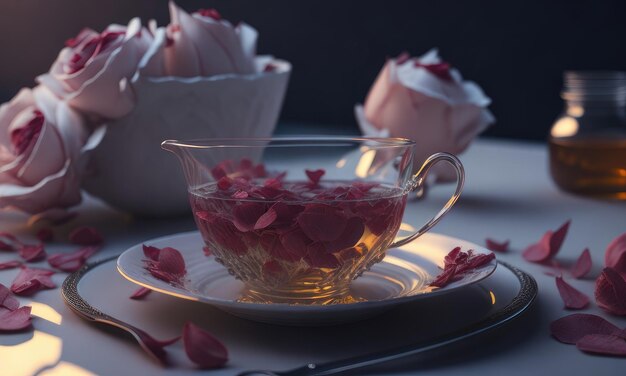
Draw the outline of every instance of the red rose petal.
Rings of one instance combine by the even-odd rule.
[[[595,296],[596,302],[599,307],[611,313],[618,315],[626,315],[626,282],[622,276],[618,272],[611,268],[605,268],[596,281]]]
[[[554,321],[550,325],[550,332],[558,341],[569,344],[574,344],[586,335],[595,334],[603,334],[607,335],[619,333],[620,329],[600,316],[589,314],[582,314],[578,313],[563,317]]]
[[[231,179],[226,176],[224,176],[218,180],[217,185],[220,190],[227,190],[231,187],[233,183],[232,179]]]
[[[30,262],[40,261],[46,257],[46,253],[43,244],[29,245],[31,244],[21,244],[18,249],[19,254],[25,261]]]
[[[589,249],[586,248],[581,254],[572,268],[571,273],[575,278],[582,278],[591,270],[592,266],[592,261]]]
[[[139,339],[143,344],[145,348],[151,352],[153,356],[165,364],[166,362],[167,353],[164,349],[164,347],[168,346],[178,341],[182,337],[176,337],[169,340],[158,340],[153,337],[146,332],[138,328],[134,327],[133,329],[137,334]]]
[[[54,233],[51,228],[47,227],[44,227],[37,231],[36,236],[41,242],[47,242],[52,241],[54,237]]]
[[[266,261],[263,265],[262,270],[263,274],[275,276],[281,276],[284,271],[284,270],[280,264],[280,263],[275,260],[269,260],[271,261]]]
[[[5,308],[11,311],[16,310],[19,306],[19,301],[14,297],[12,295],[10,291],[7,287],[0,283],[0,308]]]
[[[325,243],[327,251],[332,253],[340,251],[344,249],[351,248],[360,240],[363,235],[365,228],[365,226],[362,219],[358,217],[352,217],[346,222],[346,226],[343,233],[335,240],[336,241]]]
[[[492,251],[497,252],[507,252],[510,242],[511,241],[507,240],[503,242],[499,242],[495,240],[489,238],[485,238],[486,248]]]
[[[298,256],[303,257],[307,254],[307,246],[313,242],[304,234],[304,233],[301,229],[296,227],[280,235],[280,239],[281,243],[286,250],[291,253]]]
[[[344,231],[347,223],[345,218],[340,211],[335,208],[328,205],[318,204],[307,205],[304,211],[299,214],[296,221],[302,230],[311,240],[318,241],[327,242],[336,240]]]
[[[305,258],[306,262],[312,267],[327,268],[333,269],[338,267],[340,265],[339,261],[336,256],[328,253],[326,248],[324,244],[320,243],[312,243],[307,248],[307,254]]]
[[[260,216],[254,225],[253,229],[258,230],[263,229],[269,226],[277,219],[277,215],[276,211],[272,208],[270,208],[270,209]]]
[[[9,233],[5,232],[0,232],[0,251],[13,251],[17,248],[15,247],[22,244],[17,238],[17,237]]]
[[[159,257],[160,251],[160,249],[156,247],[144,245],[142,245],[144,255],[148,258],[152,260],[157,261]]]
[[[141,300],[151,293],[153,291],[152,290],[145,287],[141,287],[132,294],[129,298],[135,300]]]
[[[13,260],[1,263],[0,264],[0,270],[11,269],[18,267],[22,265],[22,262],[18,260]]]
[[[605,266],[613,268],[621,274],[626,274],[626,233],[623,233],[611,241],[607,248],[605,252]]]
[[[234,207],[232,211],[233,217],[233,223],[238,230],[242,232],[252,231],[260,218],[266,211],[265,206],[262,204],[254,202],[245,202]]]
[[[29,296],[42,289],[49,289],[57,287],[52,281],[50,276],[54,274],[54,271],[38,268],[30,268],[23,266],[20,272],[14,280],[11,286],[11,290],[15,295]]]
[[[4,242],[5,241],[0,240],[0,251],[12,251],[14,250],[13,246],[8,243]]]
[[[159,255],[158,264],[159,269],[165,273],[169,273],[180,278],[186,274],[186,268],[184,259],[179,251],[173,248],[169,247],[164,247],[161,251]]]
[[[204,255],[208,257],[209,256],[211,256],[213,252],[212,252],[211,248],[207,247],[209,246],[205,246],[202,248],[203,250]]]
[[[99,246],[87,246],[77,250],[77,251],[69,253],[59,253],[48,256],[48,264],[55,268],[65,272],[73,272],[78,270],[85,264],[86,260],[99,250]]]
[[[565,282],[562,277],[556,277],[555,279],[557,288],[566,308],[571,309],[582,309],[589,305],[589,298],[584,294]]]
[[[243,199],[248,198],[249,194],[247,192],[240,190],[237,191],[231,195],[232,198],[239,199]]]
[[[25,306],[10,311],[0,312],[0,331],[12,331],[21,330],[27,328],[31,326],[31,307]]]
[[[319,184],[319,182],[324,174],[325,174],[325,170],[321,169],[315,170],[310,170],[306,169],[305,172],[311,183],[315,185]]]
[[[461,251],[461,247],[456,247],[444,257],[444,266],[443,271],[428,285],[442,288],[452,282],[459,280],[469,273],[488,264],[495,259],[495,253],[483,254],[474,254],[473,250],[469,250],[466,252]]]
[[[596,354],[620,356],[626,356],[626,340],[623,338],[615,335],[607,334],[591,334],[583,337],[576,343],[576,347],[582,351]]]
[[[103,238],[99,231],[92,227],[85,226],[81,226],[73,230],[69,235],[69,241],[74,244],[81,245],[97,245],[103,243]]]
[[[223,366],[228,360],[228,352],[226,348],[221,342],[208,332],[188,321],[183,328],[183,342],[185,351],[190,360],[202,368],[215,368]]]
[[[527,261],[536,262],[543,262],[553,257],[558,253],[567,234],[570,223],[568,219],[556,232],[548,231],[546,232],[538,243],[531,245],[524,250],[523,256]]]

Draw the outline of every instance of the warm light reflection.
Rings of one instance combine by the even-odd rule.
[[[345,158],[340,159],[336,164],[337,169],[338,168],[342,168],[346,165],[347,161]]]
[[[554,125],[551,131],[551,137],[567,137],[575,135],[578,131],[579,126],[577,120],[571,117],[563,117],[557,121]]]
[[[441,252],[419,252],[420,247],[422,247],[421,242],[411,242],[402,246],[398,248],[400,249],[415,253],[419,253],[419,256],[436,265],[443,267],[443,256]],[[433,243],[435,246],[437,245]],[[432,241],[435,242],[435,240]],[[387,259],[384,260],[387,261]]]
[[[496,301],[496,297],[494,293],[492,292],[494,291],[489,291],[489,292],[491,299],[492,305],[495,305]]]
[[[584,109],[582,106],[578,105],[569,105],[566,111],[569,116],[578,117],[580,117],[584,115]]]
[[[400,226],[400,230],[412,232],[416,231],[416,229],[412,226],[410,224],[402,222]]]
[[[32,338],[22,343],[12,346],[0,346],[0,366],[2,375],[34,375],[38,371],[46,367],[54,365],[59,361],[62,350],[62,340],[58,337],[34,329]]]
[[[32,306],[31,314],[58,325],[60,325],[62,321],[62,317],[60,313],[58,313],[55,309],[48,305],[39,302],[32,301],[26,304]]]
[[[376,150],[368,150],[362,154],[360,159],[355,170],[356,176],[362,178],[366,178],[376,155]]]
[[[61,361],[57,365],[38,374],[38,376],[92,376],[96,374],[89,371],[79,366],[69,362]]]

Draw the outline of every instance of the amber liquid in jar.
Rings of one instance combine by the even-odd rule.
[[[626,200],[626,138],[612,138],[608,138],[562,139],[551,138],[549,142],[551,173],[556,184],[563,190],[575,193],[593,196]]]

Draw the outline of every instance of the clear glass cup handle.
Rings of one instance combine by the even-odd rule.
[[[406,244],[414,240],[429,230],[442,219],[443,216],[448,212],[458,199],[463,189],[465,178],[465,174],[463,166],[457,157],[448,153],[441,152],[434,154],[427,158],[418,172],[412,177],[409,192],[423,187],[429,170],[438,162],[446,162],[453,166],[457,175],[457,185],[454,193],[439,212],[418,230],[408,237],[398,240],[390,245],[389,248],[395,248]]]

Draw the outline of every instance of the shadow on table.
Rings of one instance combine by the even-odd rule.
[[[520,349],[536,335],[548,336],[548,333],[540,333],[536,330],[529,330],[529,328],[541,328],[542,309],[540,304],[536,303],[531,309],[518,319],[497,329],[468,340],[462,341],[412,357],[346,373],[346,375],[385,374],[413,372],[442,369],[462,364],[469,365],[473,363],[482,362],[489,358],[500,356]]]

